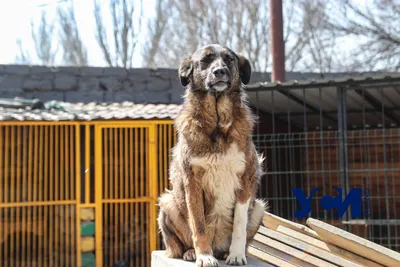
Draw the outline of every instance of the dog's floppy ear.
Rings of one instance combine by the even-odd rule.
[[[180,81],[183,86],[187,86],[189,83],[191,75],[192,75],[193,65],[191,58],[191,56],[187,56],[180,65],[179,70],[179,75]]]
[[[250,62],[247,58],[240,54],[238,55],[239,73],[242,83],[246,85],[247,84],[250,82],[251,74],[251,66]]]

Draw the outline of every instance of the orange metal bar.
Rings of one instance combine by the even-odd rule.
[[[113,141],[115,137],[113,135],[113,130],[111,129],[109,129],[109,137],[110,135],[109,142],[109,151],[110,157],[109,155],[110,163],[110,173],[108,179],[109,179],[110,187],[109,192],[110,190],[110,194],[107,199],[110,198],[110,199],[114,198],[114,197],[113,193],[115,189],[114,188],[113,173],[113,169],[115,169],[114,161],[114,157],[113,152],[114,154],[114,148]]]
[[[114,140],[113,138],[114,143],[114,147],[112,151],[113,151],[114,163],[113,167],[114,169],[114,175],[112,179],[114,182],[114,189],[112,193],[112,197],[114,198],[118,198],[118,171],[119,167],[118,150],[118,135],[117,128],[114,128]]]
[[[102,183],[103,179],[102,170],[102,141],[101,143],[102,135],[102,129],[99,127],[95,127],[95,169],[96,184],[95,182],[96,190],[95,188],[96,218],[96,267],[102,267],[103,265],[102,242],[103,238],[102,227],[103,222],[102,221]]]
[[[175,139],[174,136],[174,132],[173,125],[167,125],[168,129],[169,129],[168,144],[168,151],[171,151],[172,147],[173,149]],[[167,172],[164,176],[165,186],[165,188],[170,188],[168,177],[168,169]],[[167,156],[164,160],[166,161],[166,165],[169,166],[170,156],[170,154],[167,154]]]
[[[117,130],[119,130],[118,141],[119,139],[119,154],[118,156],[119,160],[117,169],[119,170],[119,198],[123,199],[123,192],[124,188],[123,184],[124,174],[124,169],[123,162],[124,164],[123,151],[123,133],[124,129],[122,128]]]
[[[11,140],[10,147],[11,151],[10,166],[10,175],[9,180],[10,186],[8,190],[10,190],[10,202],[15,202],[16,188],[16,182],[15,171],[16,167],[15,158],[15,152],[17,145],[16,147],[15,136],[15,126],[10,126],[11,134]]]
[[[43,201],[43,191],[42,193],[43,185],[43,174],[42,169],[43,171],[42,165],[43,167],[43,160],[42,162],[44,152],[43,149],[43,141],[44,143],[43,136],[43,126],[38,126],[38,171],[38,201]]]
[[[66,200],[70,200],[69,183],[71,179],[71,176],[69,172],[69,146],[69,132],[68,130],[69,126],[64,126],[64,174],[64,183],[61,189],[64,193],[65,194],[64,199]],[[68,228],[68,220],[64,223],[66,223],[66,228]],[[68,250],[67,253],[69,252]],[[68,261],[68,256],[67,259]]]
[[[163,159],[164,171],[163,180],[164,188],[163,187],[161,192],[162,192],[167,185],[167,183],[165,183],[165,176],[167,176],[168,170],[167,160],[166,160],[168,157],[168,144],[167,140],[168,136],[167,133],[168,125],[163,125],[164,130],[163,137],[164,148],[163,149],[164,154]]]
[[[84,203],[82,204],[81,205],[80,203],[79,208],[95,208],[96,207],[96,203],[87,203],[89,204]]]
[[[22,208],[21,220],[23,225],[27,225],[26,216],[27,216],[26,213],[27,208],[23,207],[25,208]],[[22,263],[26,262],[27,261],[26,256],[26,249],[27,251],[26,247],[25,249],[21,251],[21,259]],[[23,234],[21,240],[22,244],[25,245],[27,244],[27,241],[26,234]],[[0,257],[0,261],[1,263],[1,259]],[[25,138],[24,140],[26,140]]]
[[[144,136],[145,132],[147,135],[147,129],[141,128],[140,131],[141,131],[140,138],[140,161],[141,165],[140,172],[140,186],[141,196],[145,195],[149,196],[143,192],[146,188],[144,185],[144,180],[145,178],[149,179],[149,176],[145,176],[144,169],[145,160],[144,157],[144,149],[146,149],[146,147],[144,143]],[[143,211],[143,206],[139,204],[140,208],[140,217],[143,221],[144,216]],[[143,226],[143,222],[140,225],[140,233],[145,233],[145,230]],[[141,261],[141,266],[144,266],[145,264],[143,255],[142,254]],[[141,240],[141,252],[143,253],[144,251],[143,240]]]
[[[151,197],[138,197],[140,198],[128,199],[106,199],[101,202],[105,203],[140,203],[149,202],[153,200]]]
[[[124,175],[126,166],[122,164],[126,163],[125,162],[124,157],[124,143],[123,145],[124,138],[123,138],[125,130],[126,129],[123,128],[119,129],[119,133],[120,131],[119,138],[120,143],[119,146],[119,156],[120,162],[119,160],[120,180],[119,186],[120,188],[120,199],[124,199],[124,189],[125,185],[124,180],[126,180],[126,175]],[[119,235],[120,245],[120,249],[118,250],[119,258],[123,258],[124,256],[123,255],[126,250],[125,246],[123,241],[124,237],[122,233],[123,227],[118,227],[119,232],[118,237]],[[119,206],[119,217],[122,217],[120,222],[126,223],[126,218],[124,218],[123,207],[123,203],[117,206]]]
[[[103,136],[102,136],[104,143],[103,149],[104,153],[103,157],[104,161],[104,170],[102,176],[102,180],[104,188],[103,199],[107,199],[111,198],[111,188],[110,173],[112,169],[112,165],[110,165],[109,158],[109,154],[112,152],[109,152],[109,137],[110,133],[109,129],[102,129],[103,133]]]
[[[33,159],[32,161],[33,154],[33,127],[31,126],[27,129],[29,129],[29,135],[28,154],[28,175],[27,179],[28,183],[28,191],[27,193],[28,197],[28,201],[33,201],[32,182]]]
[[[37,166],[38,170],[38,181],[37,179],[38,185],[38,190],[37,195],[38,193],[37,200],[39,201],[43,201],[42,194],[43,182],[42,167],[43,163],[42,159],[43,155],[43,136],[42,138],[43,130],[43,126],[38,126],[38,137],[37,135],[38,143],[38,162]],[[38,237],[38,251],[37,256],[38,264],[42,266],[43,266],[42,259],[42,253],[39,253],[40,249],[42,246],[42,237]],[[43,207],[36,207],[37,211],[37,216],[39,217],[40,212],[42,208]],[[38,228],[39,227],[44,227],[39,223]]]
[[[135,128],[135,160],[134,164],[135,168],[135,193],[134,197],[136,197],[136,198],[141,196],[140,191],[139,193],[138,177],[139,163],[138,165],[139,149],[139,140],[138,142],[139,129]]]
[[[17,202],[21,202],[22,200],[21,195],[22,179],[21,172],[24,167],[26,167],[21,164],[22,162],[22,157],[21,153],[22,153],[21,149],[23,149],[23,148],[21,129],[23,127],[19,126],[17,128],[17,153],[16,164],[17,172],[15,180],[16,180],[16,191],[17,195],[16,196],[16,200]],[[18,213],[17,217],[19,215]]]
[[[135,191],[133,190],[134,186],[134,172],[133,170],[135,167],[133,162],[134,158],[134,151],[133,134],[134,136],[133,130],[131,127],[129,130],[129,141],[127,144],[127,145],[129,144],[129,166],[129,179],[130,183],[129,192],[129,197],[127,198],[134,198],[135,196]]]
[[[135,218],[138,218],[139,211],[138,207],[139,203],[135,203],[135,210],[134,215],[135,213]],[[136,222],[135,226],[135,230],[134,233],[141,233],[143,232],[139,232],[138,227],[139,229],[139,225]],[[140,257],[141,256],[137,256],[136,259],[135,264],[136,262],[135,266],[140,266],[142,265],[139,265]],[[139,240],[136,238],[135,242],[136,244],[136,248],[137,250],[140,246]],[[138,219],[137,221],[139,221]],[[138,254],[140,255],[140,253]]]
[[[38,187],[38,177],[37,172],[38,174],[38,160],[37,162],[39,152],[38,149],[38,144],[39,140],[38,136],[39,132],[38,126],[34,126],[34,148],[33,155],[34,153],[33,168],[33,201],[38,201],[38,195],[37,197]]]
[[[113,179],[114,183],[113,198],[120,199],[120,197],[118,194],[118,189],[119,185],[118,184],[119,180],[118,179],[119,173],[118,168],[119,170],[120,159],[117,157],[119,156],[118,151],[118,138],[119,140],[118,132],[118,128],[114,128],[114,140],[113,138],[114,146],[113,155],[115,160],[114,161],[114,175]],[[113,231],[117,231],[113,233],[118,235],[118,226],[119,222],[118,213],[117,211],[118,207],[117,205],[110,205],[113,211],[112,220]],[[115,252],[117,252],[118,243],[118,237],[117,240],[112,240],[114,241],[116,246],[115,245],[112,249],[111,256],[112,262],[114,262],[118,259],[114,258],[119,255]]]
[[[54,201],[55,199],[53,181],[55,180],[54,170],[55,167],[53,162],[55,157],[54,152],[54,145],[53,147],[54,141],[54,130],[55,126],[51,126],[49,130],[50,130],[49,139],[50,146],[49,153],[49,167],[50,165],[49,172],[49,189],[50,187],[49,195],[49,199],[50,201]]]
[[[14,253],[15,250],[14,245],[14,235],[9,235],[10,243],[10,248],[9,253],[11,261],[11,262],[15,267],[14,258],[15,258]],[[15,213],[15,209],[11,209],[10,212],[10,218],[12,223],[15,224],[16,219],[14,213]]]
[[[29,199],[28,198],[27,183],[28,176],[27,178],[27,171],[29,163],[27,160],[28,156],[27,155],[27,148],[28,142],[27,144],[28,138],[28,127],[24,126],[26,127],[23,127],[23,140],[22,145],[23,143],[22,152],[22,178],[22,195],[21,199],[23,203],[24,202]],[[1,189],[0,191],[1,193]]]
[[[54,137],[55,145],[55,170],[54,179],[55,183],[54,188],[55,196],[54,200],[60,200],[59,195],[59,172],[60,159],[59,154],[59,147],[60,141],[59,143],[60,138],[59,134],[60,128],[61,127],[57,126],[55,128],[55,139]]]
[[[74,143],[74,138],[75,136],[74,132],[78,127],[72,125],[68,127],[70,128],[70,130],[69,134],[70,138],[69,147],[69,157],[70,155],[69,164],[69,170],[70,175],[69,184],[70,199],[76,199],[76,195],[77,193],[74,187],[75,187],[76,183],[80,183],[80,179],[78,182],[78,178],[80,175],[79,176],[74,173],[74,170],[77,170],[77,166],[75,165],[74,156],[76,157],[81,152],[75,150],[76,146]],[[78,142],[78,138],[77,140],[75,142]],[[81,201],[79,200],[78,204]]]
[[[86,125],[85,128],[85,203],[90,203],[90,178],[91,172],[92,170],[90,168],[90,148],[91,150],[90,143],[90,126]],[[80,143],[80,139],[76,141],[78,142],[76,143]],[[76,128],[79,129],[79,127]]]
[[[53,126],[44,126],[44,152],[43,150],[44,158],[44,178],[43,176],[44,184],[44,201],[49,201],[49,192],[48,188],[49,180],[48,173],[49,167],[48,169],[49,155],[49,134],[50,128]],[[46,239],[45,239],[47,244],[45,245],[46,249],[45,251],[49,251],[46,248],[51,247],[48,236],[50,232],[46,231],[45,230],[46,235]],[[49,218],[49,209],[48,205],[43,207],[44,211],[44,218]],[[50,256],[46,254],[43,260],[44,266],[48,266],[49,261],[48,257]]]
[[[3,188],[9,188],[10,186],[9,184],[10,178],[8,174],[9,172],[8,167],[9,169],[9,150],[10,144],[9,137],[9,133],[8,128],[10,127],[5,127],[5,140],[4,144],[5,148],[4,158],[4,181],[5,187]],[[9,198],[8,194],[9,190],[4,190],[4,203],[5,203],[9,202]]]
[[[45,126],[44,131],[44,139],[43,139],[45,143],[44,146],[44,152],[43,150],[44,158],[44,201],[49,201],[49,176],[49,151],[49,132],[51,127],[52,129],[52,126]]]
[[[60,179],[59,186],[60,200],[65,200],[64,192],[63,188],[65,183],[64,182],[65,176],[64,178],[65,164],[65,159],[64,144],[65,140],[64,133],[64,125],[61,125],[60,128],[60,137],[59,141],[60,147],[60,159],[59,163],[60,167],[60,173],[59,171]]]
[[[75,126],[75,152],[76,150],[75,167],[76,173],[75,186],[76,194],[75,192],[76,202],[76,207],[75,205],[76,211],[76,230],[75,228],[76,236],[76,266],[80,266],[81,264],[81,254],[80,233],[81,225],[80,216],[80,212],[81,192],[81,152],[80,154],[81,149],[80,145],[81,137],[80,127],[79,126]],[[86,142],[90,142],[87,139]],[[87,151],[84,152],[87,153]]]
[[[6,144],[3,139],[3,131],[4,131],[6,127],[3,127],[1,124],[0,126],[0,171],[1,169],[0,176],[0,184],[4,184],[5,176],[5,171],[3,171],[5,167],[4,168],[3,161],[5,149],[5,144]],[[0,203],[5,202],[5,198],[3,201],[3,196],[5,189],[6,188],[0,188]],[[0,257],[0,263],[1,261],[2,257],[1,259]],[[1,258],[1,253],[0,256]]]
[[[28,156],[27,155],[27,147],[26,147],[28,139],[28,133],[29,127],[25,126],[20,126],[23,127],[23,143],[22,141],[23,146],[22,151],[23,149],[22,162],[22,173],[23,171],[22,178],[22,202],[24,202],[28,199],[27,184],[29,181],[27,175],[27,168],[29,164],[27,160]],[[27,225],[27,223],[26,216],[27,216],[26,212],[28,208],[23,206],[22,210],[22,214],[21,216],[23,225]],[[26,248],[22,251],[21,256],[22,263],[27,261],[26,254]],[[22,235],[22,241],[21,239],[22,244],[27,244],[27,238],[25,234]]]
[[[124,132],[124,147],[123,145],[124,151],[124,158],[125,160],[123,169],[125,170],[124,178],[124,182],[125,192],[124,197],[128,199],[130,197],[128,188],[130,187],[129,183],[130,177],[130,170],[128,152],[129,154],[129,148],[128,143],[129,145],[128,139],[129,129],[125,129]]]
[[[55,205],[56,206],[67,205],[76,204],[75,201],[76,200],[64,200],[62,201],[42,201],[28,202],[20,203],[16,202],[12,203],[2,203],[1,206],[3,208],[25,207],[45,206]]]
[[[147,169],[149,173],[149,178],[150,198],[152,199],[149,204],[150,204],[149,209],[149,217],[150,222],[149,227],[149,243],[150,241],[149,247],[150,251],[156,250],[157,242],[157,237],[156,239],[157,231],[157,226],[156,222],[157,214],[156,206],[157,202],[158,192],[157,187],[158,189],[157,164],[157,150],[156,152],[157,137],[156,128],[153,124],[149,129],[147,143],[149,153],[147,153],[148,160],[148,164],[149,164]],[[150,260],[149,254],[147,259]]]

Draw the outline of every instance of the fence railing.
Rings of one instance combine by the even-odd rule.
[[[163,246],[156,226],[157,208],[156,203],[158,195],[168,186],[168,168],[170,151],[175,141],[175,134],[171,121],[111,121],[109,122],[67,122],[8,122],[0,124],[0,266],[24,266],[28,263],[34,266],[80,266],[88,255],[92,255],[98,266],[109,266],[122,261],[128,262],[130,266],[148,266],[151,251]],[[85,235],[86,229],[91,223],[95,229],[91,234]]]

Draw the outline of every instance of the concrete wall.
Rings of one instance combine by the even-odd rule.
[[[12,98],[17,97],[32,98],[38,98],[44,101],[55,100],[73,102],[110,101],[131,101],[145,103],[182,103],[181,96],[184,90],[179,81],[177,69],[156,69],[138,68],[134,69],[112,68],[86,67],[60,67],[54,68],[39,66],[15,65],[0,65],[0,98]],[[269,80],[269,74],[255,73],[253,75],[252,82],[256,82]]]

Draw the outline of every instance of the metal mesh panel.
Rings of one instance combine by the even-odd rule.
[[[104,128],[103,133],[103,199],[130,199],[149,196],[148,170],[147,166],[148,162],[148,130],[145,128]]]
[[[150,261],[149,232],[149,223],[150,219],[149,212],[149,203],[105,203],[103,207],[103,266],[112,266],[119,263],[125,262],[126,266],[148,266]]]
[[[156,234],[149,230],[156,218],[151,213],[150,205],[155,205],[151,194],[150,171],[150,157],[156,157],[156,155],[150,155],[150,126],[126,127],[122,126],[108,127],[101,128],[101,163],[102,167],[101,178],[101,195],[102,223],[101,227],[102,239],[101,249],[103,266],[111,266],[124,263],[130,266],[147,266],[150,261],[151,236]]]
[[[77,198],[76,182],[79,165],[76,142],[77,134],[77,126],[72,124],[57,125],[30,124],[32,125],[0,125],[0,266],[25,266],[29,264],[33,266],[76,266],[78,260],[77,247],[77,214],[76,210]]]
[[[173,124],[159,124],[156,129],[158,138],[157,147],[157,155],[158,175],[157,173],[158,181],[158,195],[162,194],[166,189],[172,189],[169,180],[169,169],[171,157],[171,150],[176,142],[176,132]],[[160,232],[157,236],[157,249],[165,249],[164,243],[162,241],[162,237]],[[158,208],[157,213],[158,215]]]
[[[249,93],[260,119],[254,137],[258,149],[266,155],[267,174],[263,178],[259,191],[259,196],[269,199],[272,212],[290,220],[305,222],[295,218],[295,211],[301,207],[293,195],[292,188],[302,188],[307,198],[313,188],[321,188],[313,197],[310,217],[317,218],[400,252],[400,192],[400,137],[399,133],[400,117],[398,101],[392,101],[398,98],[400,85],[394,82],[386,81],[376,85],[358,84],[352,81],[346,85],[331,83],[325,86],[301,88],[301,86],[261,89]],[[336,209],[328,211],[322,210],[320,199],[325,195],[337,197],[336,187],[342,188],[345,195],[353,188],[362,188],[362,218],[351,218],[352,205],[341,219],[333,218],[338,213]]]
[[[76,266],[77,259],[76,232],[76,207],[73,205],[64,205],[56,206],[50,205],[46,206],[17,207],[0,209],[0,217],[1,221],[0,234],[0,266]]]

